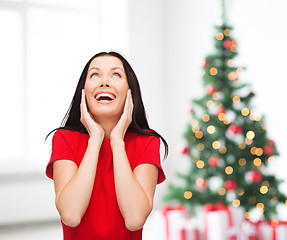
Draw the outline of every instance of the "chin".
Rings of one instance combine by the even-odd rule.
[[[96,120],[99,119],[106,118],[104,119],[111,118],[117,118],[119,119],[122,114],[122,110],[121,112],[117,111],[112,111],[107,109],[99,111],[99,108],[98,110],[93,112],[92,114]]]
[[[123,112],[124,104],[124,102],[115,102],[106,104],[102,104],[97,102],[93,102],[92,106],[89,110],[96,120],[99,119],[104,118],[106,119],[110,117],[111,118],[120,118]]]

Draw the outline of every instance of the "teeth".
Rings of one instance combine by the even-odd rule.
[[[113,101],[115,98],[115,96],[111,94],[107,93],[101,93],[96,95],[96,100],[98,100],[102,97],[108,97],[112,99]]]

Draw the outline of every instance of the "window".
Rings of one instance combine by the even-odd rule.
[[[79,1],[65,0],[0,0],[0,27],[1,31],[0,46],[0,79],[1,84],[0,101],[1,113],[0,124],[1,128],[0,149],[0,172],[10,172],[38,170],[42,171],[48,160],[51,146],[49,140],[44,145],[44,139],[48,132],[59,126],[62,119],[68,108],[81,72],[88,59],[98,51],[114,49],[127,55],[127,0],[83,0]]]

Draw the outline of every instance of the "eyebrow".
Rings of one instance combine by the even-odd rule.
[[[122,68],[118,67],[114,67],[110,69],[113,71],[118,69],[121,70],[124,74],[124,70]],[[101,70],[100,69],[96,67],[93,67],[89,69],[88,72],[93,69],[97,70]]]
[[[121,68],[119,67],[115,67],[110,70],[117,70],[118,69],[122,71],[123,72],[125,71]]]

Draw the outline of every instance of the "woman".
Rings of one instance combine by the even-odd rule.
[[[153,206],[153,200],[156,184],[165,180],[165,176],[161,166],[159,148],[161,139],[165,146],[165,157],[168,150],[166,141],[157,133],[149,128],[147,121],[137,78],[129,63],[119,54],[115,52],[102,52],[91,58],[86,65],[82,73],[69,109],[65,116],[60,128],[55,132],[52,143],[52,152],[50,161],[47,166],[46,175],[54,180],[56,198],[55,202],[61,218],[64,236],[64,240],[78,239],[83,240],[108,240],[115,239],[119,240],[142,239],[142,228]]]

